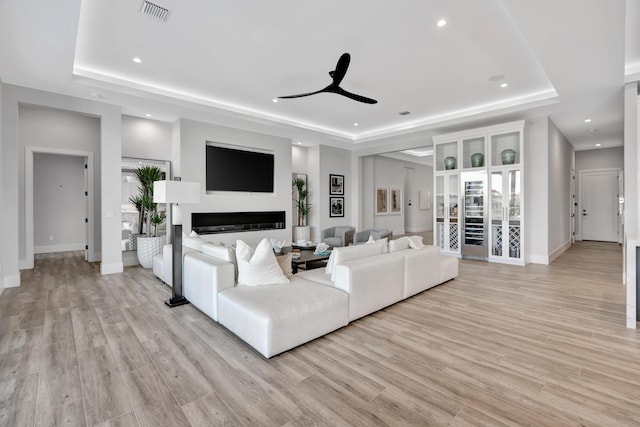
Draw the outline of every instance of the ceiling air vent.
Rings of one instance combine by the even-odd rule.
[[[158,20],[166,21],[169,13],[169,10],[165,8],[145,0],[143,1],[140,9],[140,13],[151,17]]]
[[[410,111],[401,111],[403,112],[399,112],[399,115],[405,116],[411,114]]]

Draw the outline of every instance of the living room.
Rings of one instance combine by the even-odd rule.
[[[374,71],[381,55],[369,48],[344,31],[347,46],[337,44],[301,59],[283,53],[276,61],[257,54],[258,64],[222,59],[229,50],[218,44],[213,68],[205,70],[203,93],[216,70],[238,63],[236,83],[219,96],[196,96],[169,83],[155,87],[147,80],[118,78],[141,72],[128,56],[140,55],[149,76],[161,69],[177,77],[197,68],[175,59],[153,64],[151,47],[146,55],[126,51],[126,65],[108,79],[78,59],[91,48],[90,38],[77,37],[93,25],[110,34],[88,2],[73,0],[57,8],[42,1],[35,7],[5,1],[0,7],[0,139],[0,193],[4,202],[0,217],[0,374],[2,419],[29,424],[62,419],[99,423],[198,425],[216,420],[245,425],[497,424],[635,424],[640,416],[633,405],[637,343],[636,327],[636,295],[634,283],[637,216],[638,53],[626,36],[636,34],[638,13],[632,2],[568,2],[565,9],[550,1],[541,6],[495,1],[485,9],[510,15],[509,26],[532,52],[555,92],[524,99],[506,95],[474,99],[471,104],[443,105],[447,97],[424,92],[424,85],[455,94],[490,84],[492,91],[518,87],[518,80],[488,82],[501,70],[464,85],[452,75],[413,81],[411,88],[394,81],[378,88],[366,76],[381,81],[387,72]],[[292,173],[306,174],[309,183],[311,240],[318,241],[320,230],[336,225],[354,225],[358,230],[383,226],[398,234],[433,228],[435,199],[430,199],[429,218],[411,231],[401,215],[375,215],[376,188],[404,188],[406,161],[389,158],[403,151],[433,147],[433,136],[524,120],[525,267],[461,260],[459,278],[357,321],[343,329],[268,360],[191,305],[170,310],[161,303],[171,292],[146,269],[124,266],[122,253],[121,164],[124,157],[170,161],[173,176],[205,186],[205,147],[208,141],[275,153],[273,195],[203,193],[200,205],[183,205],[183,230],[190,232],[192,212],[284,210],[287,226],[279,231],[213,234],[206,239],[231,244],[240,238],[255,246],[262,237],[293,241]],[[65,252],[36,255],[48,242],[35,239],[38,208],[29,183],[41,154],[85,158],[89,161],[88,263]],[[619,168],[622,156],[625,175],[624,247],[612,242],[573,242],[571,170],[577,171],[582,157],[586,169]],[[275,102],[277,96],[304,92],[332,81],[327,74],[345,50],[353,54],[343,87],[394,106],[382,118],[362,104],[334,93]],[[344,177],[344,216],[330,215],[330,174]],[[229,97],[234,90],[239,95],[254,91],[268,106],[240,108]],[[421,179],[410,200],[416,205],[419,190],[435,195],[433,169],[425,165],[429,179]],[[213,40],[226,40],[232,24],[221,22]],[[279,85],[262,92],[261,70]],[[415,92],[424,100],[408,106],[397,100]],[[106,390],[111,399],[96,403],[96,389]],[[60,354],[70,354],[68,366],[56,365]],[[122,22],[123,28],[137,22],[137,15]],[[432,41],[446,37],[435,27]],[[479,52],[501,51],[501,43]],[[146,31],[158,22],[140,21]],[[382,29],[389,17],[376,15]],[[39,361],[45,346],[51,359]],[[565,23],[575,18],[580,31]],[[410,64],[420,69],[429,58]],[[273,77],[290,69],[290,77]],[[111,51],[99,44],[104,57]],[[254,4],[266,16],[277,17]],[[476,7],[460,3],[459,9]]]

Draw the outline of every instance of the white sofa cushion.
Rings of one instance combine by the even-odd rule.
[[[348,294],[337,289],[308,282],[296,276],[289,284],[252,287],[235,287],[221,292],[218,297],[218,310],[219,322],[263,355],[268,358],[326,334],[348,324]]]
[[[192,304],[214,320],[218,320],[217,304],[219,292],[226,289],[234,287],[234,266],[230,263],[204,254],[193,250],[192,252],[184,256],[183,273],[183,283],[184,295]]]
[[[384,249],[384,244],[381,242],[365,245],[358,245],[334,248],[330,256],[325,269],[325,273],[331,274],[331,280],[335,281],[334,269],[337,264],[347,261],[382,254]]]
[[[407,298],[432,287],[442,282],[441,263],[442,256],[440,253],[440,247],[429,245],[417,250],[415,249],[407,249],[396,253],[401,254],[404,258],[404,272],[405,278],[403,298]]]
[[[374,239],[372,235],[370,235],[368,240],[364,243],[366,244],[370,244],[379,243],[383,244],[382,253],[389,253],[388,238],[385,238],[387,237],[380,239]]]
[[[313,269],[304,271],[300,271],[294,276],[302,278],[309,281],[327,286],[335,287],[335,283],[331,280],[331,274],[325,273],[325,269],[320,268]]]
[[[202,253],[233,264],[234,266],[234,280],[237,281],[238,273],[236,254],[235,248],[213,243],[207,242],[202,244]]]
[[[256,286],[288,283],[289,279],[284,275],[277,261],[269,240],[264,237],[255,249],[250,246],[241,240],[237,240],[236,245],[236,256],[238,267],[238,284],[244,286]]]
[[[397,239],[389,241],[389,252],[391,253],[403,250],[409,249],[410,247],[409,238],[407,237],[402,237]]]
[[[399,254],[382,254],[365,258],[351,260],[335,265],[335,287],[345,291],[349,294],[349,321],[354,320],[397,302],[403,298],[404,284],[404,257]]]

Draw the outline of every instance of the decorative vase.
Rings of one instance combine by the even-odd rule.
[[[451,156],[444,158],[444,165],[446,170],[449,170],[456,169],[456,158],[452,156]]]
[[[471,155],[471,166],[474,167],[482,167],[484,164],[484,155],[481,153],[475,153]]]
[[[511,149],[506,149],[501,152],[502,165],[507,165],[514,164],[515,160],[516,154],[515,150]]]
[[[137,237],[137,256],[141,266],[145,268],[151,268],[153,264],[153,257],[161,252],[163,244],[165,241],[165,236],[160,236],[156,237]]]
[[[306,241],[310,240],[310,226],[295,226],[293,232],[294,230],[293,242],[297,242],[298,240],[302,240]]]

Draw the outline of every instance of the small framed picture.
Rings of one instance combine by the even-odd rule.
[[[330,174],[330,195],[344,195],[344,177],[345,176],[341,175]]]
[[[330,197],[330,217],[344,217],[344,197]]]
[[[402,198],[402,190],[398,188],[390,189],[390,214],[401,214],[403,205]]]
[[[375,215],[388,215],[389,213],[388,196],[389,198],[389,188],[381,187],[376,188],[375,209]]]

